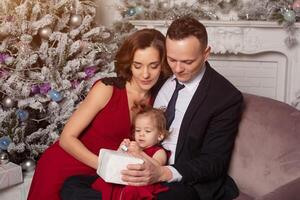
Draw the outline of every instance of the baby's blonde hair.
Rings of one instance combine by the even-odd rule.
[[[166,120],[164,112],[162,109],[155,108],[148,106],[144,106],[141,106],[139,110],[136,114],[133,121],[134,129],[137,118],[138,118],[141,116],[147,116],[151,117],[154,121],[158,130],[161,134],[163,136],[163,140],[167,138],[169,136],[169,132],[166,127]]]

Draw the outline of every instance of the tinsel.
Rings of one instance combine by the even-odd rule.
[[[287,46],[290,48],[297,44],[297,39],[291,30],[294,28],[294,23],[300,21],[300,12],[296,13],[294,18],[289,15],[289,22],[285,17],[286,12],[293,12],[292,7],[293,0],[254,0],[250,1],[234,0],[198,0],[193,3],[185,3],[189,1],[178,4],[174,4],[162,7],[164,2],[171,2],[164,0],[154,0],[152,4],[145,0],[138,1],[124,0],[117,8],[124,19],[131,20],[173,20],[181,16],[190,15],[199,19],[200,20],[218,20],[227,15],[232,11],[236,13],[237,20],[243,20],[276,21],[286,29],[287,33],[287,38],[284,40]]]
[[[118,46],[125,36],[132,31],[132,26],[125,22],[110,28],[95,24],[96,8],[94,2],[87,0],[82,1],[76,0],[26,0],[22,1],[0,0],[0,7],[0,97],[1,101],[7,96],[16,102],[15,107],[9,108],[0,103],[0,136],[8,136],[12,141],[7,149],[11,161],[19,163],[28,158],[36,159],[59,137],[64,125],[77,106],[82,101],[94,82],[98,79],[109,76],[115,76],[114,70],[113,59]],[[71,26],[70,19],[74,14],[82,16],[82,23],[77,27]],[[54,90],[62,98],[57,102],[51,98],[50,90]],[[18,116],[18,108],[28,114],[28,118]],[[48,32],[41,34],[41,30],[46,28]],[[87,69],[94,69],[91,73]]]

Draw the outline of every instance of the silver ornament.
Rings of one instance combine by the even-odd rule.
[[[136,7],[135,8],[136,14],[140,14],[144,12],[144,10],[143,6],[138,6]]]
[[[36,165],[35,161],[34,160],[29,158],[30,159],[27,159],[21,163],[22,170],[26,172],[29,172],[34,170]]]
[[[81,15],[74,14],[76,15],[72,15],[70,19],[70,22],[71,26],[75,27],[80,26],[82,22],[82,18]]]
[[[50,36],[52,33],[52,29],[49,27],[45,27],[39,30],[39,34],[42,39],[48,40]]]
[[[163,0],[165,1],[160,1],[159,3],[159,7],[165,10],[169,9],[170,8],[170,4],[169,0]]]
[[[9,108],[13,107],[15,103],[14,100],[9,97],[5,97],[2,101],[3,106],[7,108]]]
[[[9,162],[9,158],[7,153],[5,152],[1,152],[0,155],[0,162],[1,166],[3,164],[5,164]]]
[[[285,21],[292,23],[294,23],[296,20],[296,15],[294,11],[292,10],[287,10],[283,15]]]

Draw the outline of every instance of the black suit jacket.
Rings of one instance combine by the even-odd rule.
[[[227,174],[229,164],[239,123],[243,98],[241,92],[236,89],[232,84],[221,75],[211,68],[208,62],[206,62],[206,71],[185,113],[180,130],[176,149],[175,162],[174,166],[182,176],[182,182],[189,185],[193,186],[198,193],[201,200],[207,200],[232,199],[238,195],[238,190],[233,180]]]

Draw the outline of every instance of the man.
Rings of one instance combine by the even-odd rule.
[[[172,92],[177,87],[176,84],[183,85],[177,92],[178,97],[175,106],[175,115],[170,127],[171,133],[170,137],[163,142],[163,146],[167,149],[171,151],[171,157],[169,161],[170,166],[166,166],[159,168],[155,168],[150,164],[129,166],[130,170],[124,171],[124,180],[134,185],[141,185],[162,181],[171,182],[167,184],[170,188],[169,192],[159,194],[158,199],[199,199],[203,200],[228,199],[232,199],[238,196],[238,190],[234,182],[227,174],[231,155],[233,148],[238,126],[242,102],[242,95],[232,84],[210,67],[207,61],[210,52],[210,48],[207,44],[207,33],[205,27],[195,19],[190,17],[183,17],[174,21],[170,26],[167,32],[166,46],[167,50],[167,59],[172,71],[174,75],[166,81],[160,90],[155,100],[154,107],[167,107],[167,117],[170,102],[173,101]]]
[[[238,190],[234,182],[227,174],[231,155],[233,148],[238,126],[242,102],[242,95],[233,85],[222,76],[212,69],[207,61],[210,52],[210,48],[207,44],[207,33],[205,27],[195,19],[190,17],[183,17],[174,21],[170,26],[167,32],[166,49],[167,47],[167,59],[172,71],[175,74],[167,80],[161,88],[155,100],[154,107],[166,107],[166,113],[171,132],[170,137],[163,142],[163,146],[167,149],[171,151],[171,155],[168,166],[156,167],[150,162],[146,161],[141,165],[128,165],[128,169],[123,171],[123,180],[132,185],[145,185],[163,181],[170,189],[166,192],[160,193],[157,199],[164,200],[188,199],[215,200],[230,200],[238,196]]]

